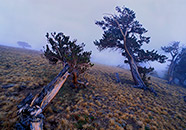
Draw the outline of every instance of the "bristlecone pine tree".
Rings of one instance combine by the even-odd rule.
[[[58,33],[57,35],[54,31],[50,36],[48,32],[46,35],[47,40],[49,44],[50,45],[46,45],[46,48],[44,52],[45,57],[49,60],[49,63],[54,64],[56,64],[59,60],[65,67],[65,65],[69,65],[69,72],[72,78],[72,82],[75,88],[79,87],[77,86],[79,85],[83,85],[85,88],[88,83],[86,80],[86,83],[78,80],[78,76],[83,73],[91,67],[94,65],[90,62],[90,60],[91,52],[84,51],[84,47],[85,45],[84,43],[80,44],[78,44],[77,45],[76,40],[71,41],[69,36],[66,36],[62,33]]]
[[[181,47],[179,46],[180,42],[176,41],[175,41],[171,43],[167,46],[162,47],[162,51],[163,49],[166,53],[170,53],[171,57],[171,59],[169,61],[171,62],[168,69],[168,73],[167,77],[169,85],[170,84],[175,83],[181,85],[185,87],[186,85],[186,66],[185,68],[186,60],[186,49],[185,47]]]
[[[179,80],[179,85],[181,85],[185,87],[186,87],[186,66],[185,68],[186,64],[186,48],[184,47],[175,59],[176,64],[174,68],[173,69],[173,79],[176,78]]]
[[[149,43],[151,37],[147,37],[142,35],[148,31],[144,28],[142,26],[137,20],[135,20],[136,17],[134,11],[133,11],[128,8],[124,7],[120,8],[121,7],[116,7],[117,15],[107,14],[102,18],[105,20],[100,21],[96,21],[96,25],[100,26],[103,30],[104,32],[102,37],[100,40],[96,40],[94,43],[98,48],[100,51],[109,48],[116,50],[118,49],[122,51],[122,56],[126,57],[125,63],[129,63],[133,79],[135,83],[135,87],[140,88],[147,90],[154,91],[154,90],[149,88],[144,82],[145,81],[146,83],[146,74],[154,70],[153,69],[152,67],[148,68],[142,67],[138,64],[141,63],[145,63],[149,61],[157,61],[161,63],[165,63],[166,56],[158,54],[157,55],[157,51],[153,50],[152,51],[148,50],[145,51],[145,50],[141,48],[144,42],[145,43]]]
[[[171,43],[167,46],[165,46],[161,47],[162,50],[167,53],[170,53],[171,57],[171,59],[169,61],[171,62],[169,66],[167,75],[168,83],[172,84],[170,83],[172,83],[174,70],[176,63],[176,57],[178,56],[180,47],[179,46],[180,42],[176,41],[175,41]]]

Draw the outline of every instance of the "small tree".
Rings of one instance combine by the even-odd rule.
[[[66,36],[62,33],[51,33],[51,37],[47,32],[46,36],[49,43],[49,45],[46,45],[46,49],[44,52],[44,54],[49,61],[50,63],[55,64],[59,61],[63,62],[64,67],[63,68],[59,73],[48,85],[44,86],[40,93],[36,94],[34,98],[30,92],[29,95],[23,100],[22,100],[18,106],[18,112],[20,119],[20,123],[17,124],[17,129],[21,129],[42,130],[43,128],[43,120],[44,116],[42,114],[43,111],[54,98],[69,76],[70,75],[74,76],[73,77],[73,83],[77,88],[77,84],[83,85],[85,86],[86,84],[77,80],[78,75],[84,72],[90,67],[94,64],[90,64],[90,58],[91,52],[84,51],[84,48],[85,44],[81,43],[83,44],[78,45],[76,44],[76,40],[72,41],[69,41],[70,37]]]
[[[180,42],[176,41],[175,41],[171,43],[167,46],[165,46],[161,47],[162,50],[167,53],[170,53],[171,57],[170,61],[169,59],[170,63],[168,70],[168,71],[167,75],[168,73],[167,77],[168,75],[167,79],[168,77],[168,82],[171,83],[173,79],[173,71],[175,67],[176,63],[175,60],[176,62],[176,57],[178,56],[180,47],[179,46]]]
[[[31,44],[30,46],[27,42],[19,41],[16,43],[23,48],[31,48]]]
[[[70,68],[69,71],[72,76],[73,80],[72,81],[75,87],[77,88],[77,84],[79,84],[85,86],[86,86],[86,83],[78,81],[78,76],[83,73],[91,67],[94,65],[90,63],[90,60],[91,52],[84,51],[84,48],[85,44],[83,43],[78,45],[77,43],[76,45],[76,40],[70,41],[70,37],[68,36],[66,36],[62,33],[60,33],[56,34],[55,32],[50,35],[47,33],[46,37],[50,45],[46,45],[46,49],[44,52],[45,57],[49,60],[49,63],[54,64],[55,64],[59,61],[62,62],[63,65],[68,64]]]
[[[126,58],[125,63],[127,63],[130,65],[132,76],[134,80],[136,87],[145,89],[149,89],[145,84],[141,77],[140,73],[143,74],[144,79],[146,79],[146,75],[147,73],[152,71],[154,69],[150,68],[140,67],[139,63],[145,63],[149,61],[157,61],[161,63],[165,62],[166,56],[157,54],[157,51],[153,50],[151,51],[142,49],[141,46],[142,48],[143,43],[149,43],[151,37],[147,37],[143,35],[148,31],[136,20],[135,19],[135,15],[134,11],[133,11],[128,8],[123,7],[123,8],[116,7],[116,12],[117,10],[118,15],[114,15],[108,14],[111,16],[104,16],[102,21],[97,21],[96,24],[102,28],[104,32],[102,37],[100,40],[96,40],[94,43],[98,48],[100,51],[109,48],[114,49],[118,49],[122,51],[122,55]]]

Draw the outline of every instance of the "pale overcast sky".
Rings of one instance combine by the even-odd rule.
[[[95,25],[95,20],[102,20],[103,14],[106,13],[115,13],[115,6],[125,6],[133,10],[136,14],[137,19],[148,31],[147,36],[151,36],[151,41],[146,48],[151,49],[155,48],[160,50],[160,46],[165,45],[173,41],[179,41],[183,44],[186,44],[186,0],[76,0],[9,0],[0,0],[0,44],[13,46],[17,46],[17,41],[24,41],[29,43],[32,47],[34,49],[40,50],[46,43],[45,36],[46,32],[62,32],[67,35],[71,36],[72,39],[77,39],[79,43],[84,42],[86,45],[86,50],[93,50],[92,61],[96,62],[100,62],[106,64],[115,65],[123,63],[123,57],[121,57],[119,53],[115,53],[107,51],[99,53],[93,43],[93,40],[100,39],[102,35],[102,29]]]

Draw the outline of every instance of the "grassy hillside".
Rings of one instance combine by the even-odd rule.
[[[133,84],[129,71],[123,69],[96,64],[93,68],[84,74],[84,77],[89,81],[90,85],[86,88],[73,89],[67,81],[52,102],[44,112],[46,118],[44,122],[44,129],[50,130],[76,129],[83,129],[92,130],[96,129],[101,130],[107,129],[114,130],[120,130],[125,129],[129,130],[138,129],[151,130],[174,129],[179,130],[186,129],[186,103],[183,99],[183,96],[186,96],[186,89],[178,86],[172,86],[165,83],[167,81],[152,77],[151,85],[157,92],[158,96],[154,96],[152,93],[131,87]],[[27,94],[31,92],[34,94],[40,91],[44,85],[50,82],[55,75],[57,75],[61,68],[60,63],[56,66],[49,65],[47,61],[41,57],[40,53],[36,51],[27,50],[2,46],[0,46],[0,128],[4,130],[14,129],[15,124],[18,119],[17,116],[17,105]],[[119,73],[122,83],[116,83],[115,73]]]

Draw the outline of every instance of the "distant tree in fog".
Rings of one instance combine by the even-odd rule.
[[[176,58],[176,62],[175,60],[176,63],[175,68],[173,72],[174,72],[173,76],[174,80],[176,77],[179,81],[179,85],[181,85],[185,87],[186,87],[186,48],[182,48],[180,52]]]
[[[167,76],[168,79],[168,82],[171,83],[173,79],[173,72],[176,64],[175,60],[176,62],[176,57],[178,56],[180,47],[179,46],[180,42],[176,41],[175,41],[171,43],[167,46],[165,46],[161,47],[162,50],[167,53],[170,53],[171,57],[170,61],[169,59],[170,63],[167,74],[168,78]]]
[[[185,88],[186,86],[186,66],[185,68],[186,64],[186,49],[185,47],[181,47],[179,46],[180,42],[175,41],[166,46],[162,47],[162,51],[163,49],[166,53],[170,53],[171,57],[171,59],[169,61],[171,62],[169,66],[167,75],[168,83],[172,84],[173,83],[184,86]]]
[[[166,57],[167,56],[158,54],[154,49],[152,50],[145,50],[141,48],[144,42],[145,43],[149,43],[150,41],[150,37],[147,37],[143,35],[148,31],[135,19],[136,17],[134,11],[129,9],[125,7],[121,8],[120,7],[116,7],[117,15],[108,14],[108,15],[103,17],[104,20],[98,21],[97,20],[96,25],[100,26],[103,30],[103,35],[101,39],[100,40],[96,40],[94,43],[98,48],[101,51],[105,49],[110,48],[114,50],[121,50],[122,56],[126,57],[125,63],[128,63],[130,66],[132,76],[135,83],[136,87],[144,89],[150,89],[146,86],[148,85],[147,80],[146,74],[152,71],[153,71],[154,68],[150,67],[150,68],[143,67],[138,64],[140,63],[144,63],[150,61],[157,61],[161,63],[165,63]]]
[[[30,46],[27,42],[19,41],[16,43],[23,48],[31,48],[31,44]]]

